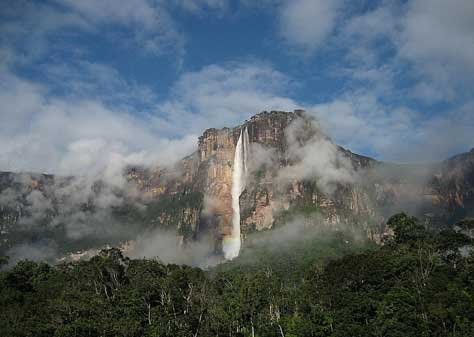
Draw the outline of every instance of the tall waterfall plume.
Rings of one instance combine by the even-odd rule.
[[[233,216],[232,217],[232,230],[231,235],[224,238],[223,243],[223,251],[226,259],[230,260],[238,256],[241,247],[240,226],[240,208],[239,197],[245,188],[248,168],[247,164],[249,152],[249,139],[247,127],[245,125],[241,130],[235,151],[232,178],[232,188],[231,192]]]

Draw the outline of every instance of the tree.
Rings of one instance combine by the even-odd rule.
[[[393,240],[397,244],[404,244],[413,245],[424,240],[428,238],[429,234],[425,228],[415,217],[409,216],[404,213],[400,213],[393,216],[388,220],[387,225],[393,230],[394,234]]]

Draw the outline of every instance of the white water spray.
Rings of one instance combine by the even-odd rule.
[[[235,150],[233,170],[232,181],[232,189],[231,193],[233,214],[232,219],[232,230],[231,235],[224,238],[223,243],[223,251],[226,259],[230,260],[238,256],[241,247],[240,228],[240,208],[239,199],[241,194],[245,188],[248,168],[247,166],[249,143],[248,131],[245,126],[241,131]]]

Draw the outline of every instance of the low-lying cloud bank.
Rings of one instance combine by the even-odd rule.
[[[130,248],[124,253],[133,258],[156,258],[165,263],[187,264],[192,266],[207,267],[215,265],[223,261],[222,257],[216,255],[214,251],[214,243],[210,237],[190,242],[183,244],[175,233],[165,231],[161,229],[156,229],[152,231],[140,234],[132,243]]]
[[[301,119],[297,119],[285,130],[286,140],[288,147],[287,151],[290,164],[280,170],[278,178],[281,181],[308,180],[315,180],[319,188],[326,193],[331,193],[337,184],[342,184],[354,182],[355,178],[355,173],[351,162],[343,155],[339,149],[322,130],[320,125],[315,119],[308,122]]]
[[[196,145],[196,135],[190,134],[175,138],[167,138],[160,135],[147,118],[140,118],[127,111],[116,110],[96,100],[83,100],[68,98],[51,97],[45,88],[11,75],[3,74],[0,79],[3,84],[0,96],[0,101],[4,102],[0,116],[0,141],[3,145],[0,151],[0,168],[5,171],[48,172],[63,175],[77,175],[100,176],[110,181],[116,178],[124,166],[130,164],[140,164],[145,165],[171,163],[192,152]]]

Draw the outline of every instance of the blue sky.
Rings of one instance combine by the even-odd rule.
[[[131,163],[157,164],[170,162],[194,151],[199,134],[207,127],[235,126],[261,110],[303,108],[316,117],[329,135],[338,143],[354,151],[384,160],[403,161],[427,161],[445,158],[474,147],[474,2],[467,0],[350,1],[346,0],[153,0],[103,1],[85,0],[29,1],[5,0],[0,6],[0,170],[21,170],[75,173]]]

